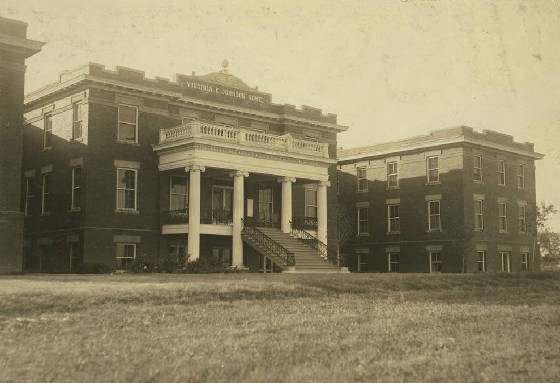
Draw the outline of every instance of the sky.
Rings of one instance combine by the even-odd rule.
[[[273,102],[313,106],[338,115],[339,124],[348,126],[350,130],[339,135],[339,146],[350,147],[404,138],[451,126],[467,125],[477,129],[490,129],[513,135],[518,142],[535,142],[535,149],[547,157],[537,163],[537,198],[560,207],[560,149],[560,1],[554,0],[465,0],[285,1],[95,0],[2,0],[0,15],[29,22],[28,37],[47,43],[41,52],[27,61],[26,92],[57,80],[59,72],[90,62],[97,62],[112,70],[117,65],[143,70],[147,77],[172,77],[175,73],[204,74],[220,70],[223,59],[229,60],[229,70],[250,85],[272,94]],[[560,214],[550,223],[560,232]]]

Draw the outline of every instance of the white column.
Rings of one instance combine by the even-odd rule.
[[[317,186],[317,219],[318,223],[317,234],[317,238],[323,243],[327,244],[327,187],[330,186],[330,182],[326,181],[320,181]]]
[[[187,253],[189,261],[194,261],[198,259],[200,254],[200,217],[201,195],[200,191],[201,177],[201,172],[204,172],[205,168],[197,165],[193,165],[185,169],[189,174],[189,213],[188,244],[188,251]]]
[[[284,233],[290,233],[291,230],[290,223],[292,219],[292,185],[297,179],[290,177],[284,177],[277,180],[277,181],[282,183],[282,195],[281,218],[281,231]]]
[[[233,214],[232,218],[233,222],[232,229],[232,266],[238,268],[244,266],[243,261],[243,246],[241,234],[242,230],[242,219],[244,216],[244,178],[248,176],[248,172],[239,170],[230,174],[233,178]]]

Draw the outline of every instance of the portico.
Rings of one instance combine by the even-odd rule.
[[[183,223],[169,223],[162,221],[162,234],[186,234],[188,260],[197,260],[201,255],[200,239],[203,234],[231,236],[231,267],[244,267],[242,233],[244,221],[260,226],[278,226],[283,233],[290,233],[294,216],[293,193],[294,185],[314,185],[317,191],[316,200],[317,239],[327,244],[327,205],[328,167],[335,162],[328,157],[328,144],[293,138],[288,134],[279,136],[213,123],[194,120],[174,128],[161,130],[159,144],[153,147],[159,157],[159,168],[163,177],[186,172],[188,187],[188,206],[184,206]],[[305,197],[297,194],[300,201]],[[303,211],[298,215],[305,216]]]

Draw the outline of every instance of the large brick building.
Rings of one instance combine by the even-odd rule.
[[[22,252],[23,216],[20,209],[20,188],[22,145],[22,134],[25,64],[25,59],[40,51],[43,43],[27,39],[27,24],[20,21],[0,17],[0,274],[22,272]]]
[[[535,151],[532,143],[516,143],[511,136],[491,131],[477,132],[467,126],[436,131],[426,135],[393,142],[343,150],[338,152],[339,196],[341,203],[341,231],[348,238],[343,245],[349,268],[354,271],[403,272],[450,272],[517,271],[538,269],[538,250],[536,243],[535,161],[543,156]]]
[[[337,124],[336,116],[311,107],[274,104],[270,95],[248,86],[229,72],[225,61],[221,71],[204,75],[177,75],[173,81],[163,78],[147,79],[141,71],[120,67],[111,71],[96,63],[61,73],[59,81],[26,95],[22,205],[25,215],[25,269],[29,271],[75,272],[87,265],[104,264],[113,269],[126,269],[134,258],[155,264],[164,257],[174,258],[179,264],[203,257],[219,257],[226,265],[262,269],[267,259],[283,270],[295,270],[339,270],[322,258],[335,262],[337,255],[336,189],[329,187],[329,180],[336,178],[336,134],[346,128]],[[294,230],[305,241],[295,240],[288,234]]]

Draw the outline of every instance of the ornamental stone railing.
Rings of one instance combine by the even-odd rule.
[[[290,134],[280,135],[275,135],[219,124],[200,121],[190,121],[184,123],[180,126],[160,130],[160,135],[159,144],[164,144],[190,138],[201,138],[230,143],[235,143],[244,146],[269,149],[328,158],[328,144],[301,139],[295,139]]]

